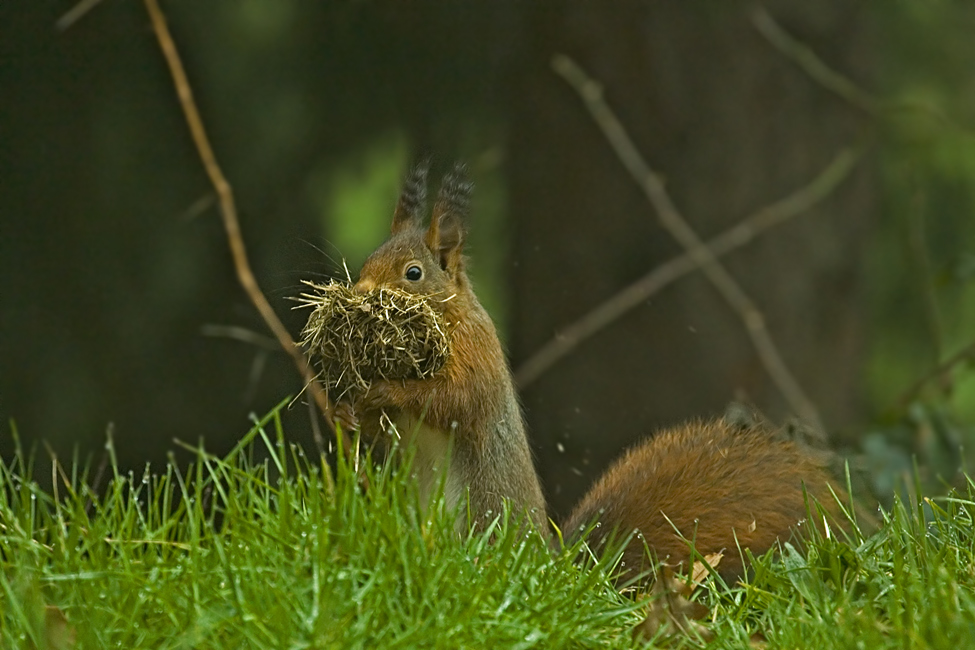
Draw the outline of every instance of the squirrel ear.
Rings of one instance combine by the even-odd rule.
[[[463,219],[468,211],[473,186],[468,177],[466,167],[458,162],[453,169],[445,177],[439,193],[425,238],[426,243],[431,252],[438,257],[441,267],[446,270],[456,271],[461,268],[464,238]]]
[[[394,212],[391,230],[393,234],[412,227],[419,227],[425,209],[427,188],[427,178],[429,167],[429,160],[422,160],[414,166],[408,175]]]

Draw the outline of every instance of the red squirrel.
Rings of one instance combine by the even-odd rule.
[[[427,168],[419,165],[410,173],[394,213],[390,238],[365,261],[355,289],[366,291],[382,286],[433,296],[430,303],[444,315],[451,328],[451,355],[445,367],[433,377],[421,380],[378,381],[353,404],[341,403],[337,410],[340,423],[359,426],[366,439],[379,437],[383,412],[389,416],[401,434],[411,435],[417,451],[414,467],[423,493],[430,494],[450,448],[446,480],[447,505],[461,505],[466,494],[476,523],[494,517],[506,499],[516,514],[527,510],[538,529],[547,535],[545,504],[532,459],[519,404],[506,358],[492,321],[476,297],[464,268],[464,223],[472,187],[460,165],[444,178],[428,227],[423,226]],[[589,540],[597,548],[612,530],[640,531],[642,538],[634,537],[623,556],[627,572],[645,568],[646,547],[667,564],[686,563],[690,554],[684,538],[693,539],[700,554],[724,553],[718,569],[728,578],[742,571],[739,546],[762,554],[780,539],[786,539],[807,513],[803,489],[836,514],[827,471],[812,452],[759,424],[737,424],[727,419],[692,423],[656,434],[624,455],[599,479],[562,527],[569,539],[598,519]]]
[[[451,353],[444,368],[432,377],[420,380],[376,381],[355,404],[340,403],[337,409],[340,423],[354,426],[357,419],[364,437],[378,440],[383,413],[391,419],[400,435],[410,436],[416,450],[413,467],[419,477],[421,496],[429,495],[438,480],[449,449],[450,464],[446,469],[445,493],[448,507],[460,506],[467,495],[475,523],[482,524],[501,513],[504,499],[520,514],[527,510],[539,530],[547,530],[545,503],[533,462],[511,375],[493,322],[476,297],[465,270],[463,218],[467,211],[472,187],[461,165],[445,176],[427,228],[423,224],[428,169],[423,164],[412,171],[394,212],[390,238],[366,259],[355,287],[363,292],[382,286],[430,296],[430,304],[442,313],[450,331]]]

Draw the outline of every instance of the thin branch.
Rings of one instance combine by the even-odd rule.
[[[929,328],[934,348],[934,363],[943,358],[944,344],[943,336],[944,328],[936,291],[935,276],[928,249],[925,221],[925,196],[920,183],[915,182],[915,185],[908,217],[909,225],[909,244],[917,269],[914,275],[917,279],[923,303],[926,323]]]
[[[558,329],[557,334],[517,368],[515,379],[520,388],[527,387],[582,343],[632,310],[669,285],[699,268],[690,254],[685,252],[656,267],[575,321]],[[808,210],[827,197],[847,178],[864,153],[865,145],[842,149],[824,170],[809,183],[780,201],[764,207],[706,243],[716,257],[723,256],[749,243],[762,233]]]
[[[758,6],[751,12],[751,23],[769,42],[775,48],[805,71],[808,76],[825,88],[859,109],[875,117],[881,110],[881,101],[859,87],[850,79],[835,71],[825,64],[811,48],[785,31],[764,7]]]
[[[602,97],[602,87],[594,81],[573,61],[565,55],[557,55],[552,62],[553,67],[577,92],[596,123],[621,162],[640,187],[656,211],[661,223],[684,248],[725,300],[740,317],[765,369],[792,409],[824,438],[825,431],[818,411],[787,367],[768,331],[762,314],[749,297],[681,215],[666,191],[663,179],[647,164],[617,117]]]
[[[95,499],[101,486],[101,482],[110,460],[109,444],[105,444],[100,461],[92,481],[89,485],[89,495],[86,501],[85,510],[86,514],[90,514]],[[114,422],[109,422],[106,427],[106,435],[107,441],[111,442],[114,432]]]
[[[309,420],[311,424],[313,437],[316,440],[323,440],[322,435],[315,407],[314,401],[308,400],[304,400],[309,410]],[[331,442],[329,445],[329,453],[333,452]]]
[[[326,395],[319,385],[313,381],[314,374],[304,354],[294,342],[262,292],[250,267],[237,215],[232,189],[217,162],[194,99],[193,94],[175,44],[156,0],[145,0],[145,4],[161,49],[171,73],[180,104],[202,163],[217,195],[221,214],[239,282],[282,348],[291,356],[316,403],[330,425],[334,427],[331,406]],[[320,451],[324,453],[324,442],[319,435],[315,441]],[[346,440],[346,449],[352,449],[350,441]]]
[[[931,381],[942,378],[957,366],[963,363],[975,360],[975,340],[967,345],[919,379],[910,387],[902,393],[895,403],[898,408],[906,408]]]
[[[269,353],[266,349],[260,349],[255,353],[248,376],[247,386],[243,396],[244,403],[249,403],[253,400],[258,388],[261,377],[267,364]]]
[[[260,334],[251,330],[238,326],[230,325],[206,324],[201,329],[201,334],[209,337],[233,339],[269,351],[280,351],[280,346],[277,340],[271,338]]]
[[[191,204],[187,209],[183,211],[179,218],[184,221],[192,221],[210,209],[216,202],[217,198],[215,194],[211,191],[202,196]]]
[[[807,45],[788,33],[763,7],[759,6],[751,11],[751,22],[758,32],[778,51],[797,65],[816,83],[858,109],[875,118],[900,112],[915,113],[926,117],[955,134],[970,139],[975,138],[975,134],[968,128],[957,123],[937,105],[917,99],[905,98],[895,100],[877,96],[861,88],[848,77],[832,69]]]
[[[56,28],[60,31],[64,31],[71,27],[103,1],[101,0],[81,0],[58,19],[55,24]]]

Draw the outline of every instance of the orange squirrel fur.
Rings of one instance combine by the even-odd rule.
[[[444,180],[428,228],[422,226],[427,176],[425,165],[412,171],[395,210],[390,238],[367,259],[355,288],[364,291],[385,286],[431,297],[431,304],[443,313],[450,328],[451,354],[446,366],[430,379],[377,382],[353,404],[339,403],[336,418],[347,427],[359,425],[364,436],[379,441],[384,413],[417,449],[414,467],[423,493],[430,494],[449,452],[451,465],[446,468],[447,505],[459,506],[467,495],[476,525],[497,515],[506,499],[518,515],[528,510],[537,528],[547,534],[545,504],[532,460],[519,405],[506,359],[491,319],[476,298],[464,268],[462,215],[466,214],[471,185],[458,165]],[[569,518],[564,529],[570,536],[597,519],[601,523],[589,540],[596,547],[615,529],[625,534],[637,528],[657,558],[670,564],[686,563],[690,551],[675,529],[695,542],[700,554],[725,553],[718,570],[729,578],[743,571],[738,546],[760,554],[782,539],[807,515],[803,488],[832,512],[837,512],[824,466],[811,451],[760,424],[741,426],[727,420],[691,423],[660,433],[627,453],[598,481]],[[627,571],[645,568],[645,551],[642,540],[633,538],[624,555]]]
[[[778,540],[787,541],[799,523],[807,518],[807,494],[809,511],[816,518],[816,499],[831,518],[830,526],[845,520],[830,489],[842,499],[844,491],[831,484],[823,455],[778,434],[761,421],[742,427],[723,419],[694,421],[660,432],[626,452],[601,477],[572,512],[562,529],[570,538],[598,519],[600,527],[593,529],[587,541],[597,549],[614,533],[625,535],[637,529],[643,538],[633,537],[624,551],[621,567],[628,576],[651,568],[645,549],[649,548],[665,564],[689,566],[689,539],[701,555],[723,553],[716,569],[725,579],[734,580],[744,572],[740,549],[748,548],[756,555],[768,551]]]
[[[505,498],[520,515],[527,509],[539,530],[547,530],[545,503],[534,467],[511,375],[492,320],[476,298],[466,273],[462,252],[464,233],[461,217],[466,213],[471,186],[462,167],[455,168],[444,180],[428,228],[422,227],[427,171],[423,165],[413,170],[394,213],[391,237],[365,261],[355,288],[366,291],[382,285],[432,297],[430,303],[442,312],[450,330],[451,354],[444,368],[431,378],[420,380],[376,381],[356,404],[339,404],[339,420],[348,425],[359,419],[363,435],[376,440],[384,413],[396,424],[399,435],[410,436],[417,450],[414,464],[422,493],[429,494],[439,477],[443,462],[450,453],[450,466],[446,468],[446,496],[448,507],[461,505],[466,494],[477,524],[500,514]]]

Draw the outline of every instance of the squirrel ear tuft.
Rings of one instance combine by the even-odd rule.
[[[457,163],[445,177],[439,193],[425,238],[427,246],[438,259],[442,268],[446,270],[456,271],[461,268],[464,237],[463,219],[468,213],[473,185],[469,179],[466,167],[461,163]]]
[[[405,229],[419,227],[426,207],[427,179],[429,168],[429,160],[421,160],[411,170],[407,177],[401,194],[394,212],[391,230],[394,235]]]

